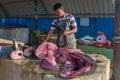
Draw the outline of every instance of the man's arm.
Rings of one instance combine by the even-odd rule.
[[[56,28],[54,26],[56,25],[56,21],[58,20],[54,19],[52,23],[51,27],[44,41],[45,42],[47,42],[49,40],[53,33]]]
[[[54,31],[54,29],[50,29],[50,30],[47,35],[47,36],[44,41],[45,42],[47,42],[50,38],[52,35]]]
[[[68,36],[66,35],[72,34],[76,32],[77,32],[77,27],[75,26],[73,26],[72,29],[64,32],[63,35]]]

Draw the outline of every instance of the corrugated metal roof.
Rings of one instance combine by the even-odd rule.
[[[113,17],[114,15],[114,9],[115,11],[114,5],[114,1],[116,0],[37,0],[38,2],[38,10],[39,8],[38,12],[39,16],[54,16],[53,7],[54,4],[58,2],[62,3],[66,11],[66,12],[71,13],[76,16],[83,17]],[[0,0],[0,17],[7,17],[5,16],[12,17],[33,17],[34,15],[34,0]]]
[[[0,16],[5,16],[5,15],[2,9],[0,9]]]

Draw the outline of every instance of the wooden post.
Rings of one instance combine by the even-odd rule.
[[[115,0],[115,6],[116,4],[115,11],[115,20],[114,33],[114,49],[113,62],[114,62],[113,65],[113,75],[112,80],[120,80],[120,0]]]

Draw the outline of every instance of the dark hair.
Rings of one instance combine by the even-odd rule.
[[[53,7],[53,9],[54,11],[61,8],[62,6],[62,4],[60,3],[56,3]]]

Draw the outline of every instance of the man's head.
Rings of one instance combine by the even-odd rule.
[[[65,12],[64,13],[64,9],[61,3],[56,3],[53,8],[53,10],[54,10],[56,15],[60,17],[63,17]]]

